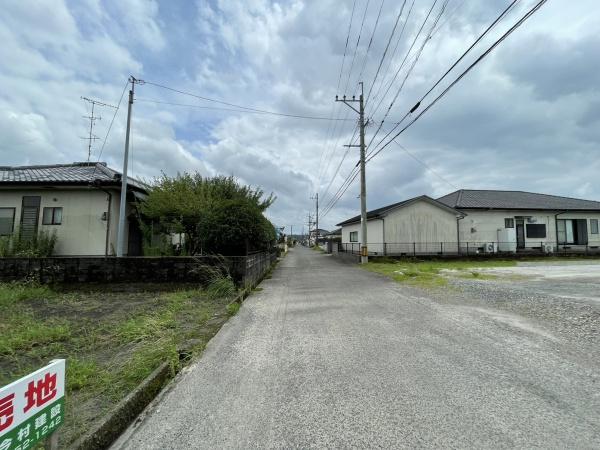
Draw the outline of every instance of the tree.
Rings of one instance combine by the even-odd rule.
[[[272,194],[267,197],[261,189],[242,185],[232,177],[203,178],[200,174],[183,173],[175,177],[161,176],[151,189],[148,197],[140,206],[140,211],[144,219],[148,219],[158,224],[162,233],[184,233],[186,250],[191,254],[203,253],[218,253],[226,255],[243,254],[250,250],[263,250],[269,247],[275,239],[275,231],[273,225],[262,215],[275,199]]]

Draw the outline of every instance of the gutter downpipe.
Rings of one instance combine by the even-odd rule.
[[[562,212],[555,214],[555,228],[556,244],[556,248],[558,254],[559,246],[558,231],[558,227],[557,218],[558,216],[568,212],[569,211],[562,211]]]
[[[460,246],[461,242],[460,241],[459,221],[464,219],[467,216],[457,216],[456,220],[457,224],[457,254],[460,255],[462,254]]]

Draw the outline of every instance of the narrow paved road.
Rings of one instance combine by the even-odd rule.
[[[132,449],[307,448],[508,448],[600,448],[600,380],[598,367],[562,352],[553,340],[543,335],[523,332],[523,327],[495,326],[457,305],[433,300],[422,293],[398,285],[391,281],[304,248],[296,248],[280,264],[272,278],[262,284],[263,290],[251,296],[211,342],[200,360],[188,369],[141,421],[121,438],[114,448]]]

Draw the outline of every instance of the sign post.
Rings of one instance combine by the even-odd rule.
[[[49,365],[34,372],[0,389],[0,450],[28,450],[38,442],[51,436],[64,421],[65,367],[65,359],[53,360]],[[56,438],[50,440],[56,442]]]

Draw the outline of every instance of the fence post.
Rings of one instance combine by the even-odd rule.
[[[416,256],[416,244],[417,243],[413,242],[413,256]]]
[[[384,241],[383,246],[383,255],[386,256],[387,254],[387,245]]]
[[[440,242],[440,252],[442,256],[443,254],[443,242]]]
[[[466,245],[466,253],[468,257],[469,255],[469,243],[467,240]]]

